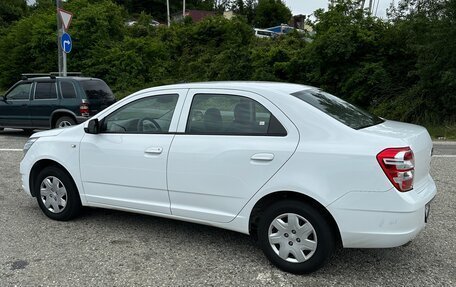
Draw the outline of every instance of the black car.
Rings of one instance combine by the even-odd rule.
[[[103,109],[115,102],[115,98],[110,88],[103,80],[95,78],[79,77],[64,77],[46,76],[48,77],[25,78],[12,86],[0,100],[0,130],[7,127],[25,129],[23,130],[44,129],[70,126],[83,122]]]

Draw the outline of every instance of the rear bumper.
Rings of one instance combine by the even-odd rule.
[[[76,116],[76,123],[79,124],[84,122],[90,118],[91,117]]]
[[[327,207],[334,217],[338,225],[341,235],[343,246],[347,248],[384,248],[400,246],[407,243],[416,237],[419,232],[425,227],[425,205],[433,199],[436,193],[436,187],[434,182],[429,175],[427,179],[420,187],[415,188],[411,191],[402,193],[394,189],[384,192],[351,192],[340,198]]]

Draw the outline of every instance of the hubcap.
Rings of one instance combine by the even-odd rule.
[[[289,262],[296,263],[300,263],[305,261],[312,257],[316,250],[317,246],[317,234],[310,222],[300,215],[293,213],[286,213],[276,217],[271,223],[269,227],[268,236],[269,242],[271,247],[276,254],[283,259]]]
[[[47,209],[53,213],[59,213],[64,210],[67,203],[67,192],[65,187],[61,181],[57,177],[53,176],[47,176],[42,182],[40,186],[40,194],[41,200],[44,205]]]
[[[72,126],[72,124],[68,121],[63,121],[59,123],[58,127],[61,128]]]

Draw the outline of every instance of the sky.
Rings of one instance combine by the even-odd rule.
[[[293,15],[301,14],[308,15],[312,13],[316,10],[320,8],[327,9],[329,0],[283,0],[287,6],[291,9]],[[390,5],[393,0],[374,0],[375,4],[374,7],[376,8],[378,3],[377,17],[386,18],[386,10]],[[368,6],[369,0],[366,0],[366,6]],[[374,11],[373,9],[375,15],[375,8]]]

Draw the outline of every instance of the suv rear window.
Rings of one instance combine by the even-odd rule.
[[[104,82],[100,80],[85,80],[80,82],[89,100],[114,100],[114,96],[111,90],[108,85]]]
[[[384,122],[384,120],[357,107],[335,96],[317,89],[310,89],[297,92],[290,94],[304,101],[353,129],[360,129],[378,124]]]

